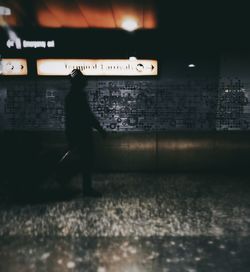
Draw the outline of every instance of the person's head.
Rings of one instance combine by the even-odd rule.
[[[86,75],[85,77],[79,69],[73,69],[69,76],[70,76],[71,85],[78,88],[84,88],[87,84],[87,80]]]

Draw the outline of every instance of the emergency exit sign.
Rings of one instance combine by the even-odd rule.
[[[84,75],[97,76],[156,76],[158,73],[158,64],[157,60],[141,60],[137,59],[133,60],[125,59],[38,59],[37,62],[37,71],[38,75],[47,76],[65,76],[70,74],[73,69],[79,69]]]

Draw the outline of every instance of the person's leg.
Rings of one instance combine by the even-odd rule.
[[[83,191],[90,191],[92,188],[92,175],[91,171],[87,171],[86,169],[83,169],[82,174],[82,183]],[[86,168],[86,163],[85,166]]]
[[[86,168],[82,173],[82,178],[83,178],[82,182],[83,192],[83,196],[96,197],[100,197],[102,196],[101,193],[100,193],[94,189],[93,190],[92,183],[92,172],[90,171],[86,171]]]
[[[83,196],[97,197],[101,197],[101,194],[92,188],[92,183],[93,163],[92,154],[85,146],[85,149],[81,149],[80,152],[80,157],[82,168],[81,173],[82,171],[82,182],[83,192]]]

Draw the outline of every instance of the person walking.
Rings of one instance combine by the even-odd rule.
[[[80,169],[82,176],[83,196],[96,197],[101,197],[101,193],[93,189],[92,184],[93,161],[94,157],[94,149],[93,128],[97,130],[105,139],[106,135],[106,132],[101,126],[99,122],[92,111],[88,101],[87,94],[85,91],[85,88],[87,84],[87,78],[82,73],[79,69],[74,69],[70,74],[71,88],[65,99],[65,132],[69,147],[71,152],[77,152],[79,156],[80,160]]]

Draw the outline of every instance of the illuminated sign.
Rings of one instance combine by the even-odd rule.
[[[27,75],[28,72],[27,67],[27,61],[24,59],[0,59],[0,75]]]
[[[48,41],[36,41],[22,40],[19,38],[15,39],[10,39],[6,42],[6,46],[9,48],[16,47],[16,49],[27,48],[54,48],[55,46],[55,42],[54,40]]]
[[[107,76],[156,76],[158,73],[158,64],[157,60],[141,60],[137,59],[133,60],[123,59],[67,59],[41,59],[37,61],[37,69],[38,75],[51,76],[65,76],[70,74],[73,69],[79,69],[84,75]]]

